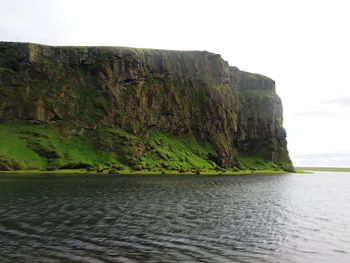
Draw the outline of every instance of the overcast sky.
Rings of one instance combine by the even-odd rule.
[[[334,0],[325,1],[317,0],[215,0],[211,1],[197,0],[146,0],[96,0],[0,0],[0,40],[30,42],[55,45],[104,45],[186,50],[207,50],[219,54],[232,65],[244,70],[266,75],[276,80],[277,90],[282,99],[284,107],[284,123],[288,137],[288,145],[292,160],[296,166],[306,165],[319,166],[350,166],[350,73],[350,1]]]

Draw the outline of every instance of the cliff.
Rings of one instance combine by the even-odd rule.
[[[49,169],[103,167],[122,169],[128,167],[135,170],[160,168],[177,170],[196,169],[252,169],[267,168],[291,170],[292,165],[288,155],[285,130],[282,125],[283,120],[281,100],[276,93],[274,81],[264,76],[241,71],[235,67],[231,67],[218,55],[203,51],[175,51],[110,47],[55,47],[25,43],[0,42],[0,170],[25,169]]]

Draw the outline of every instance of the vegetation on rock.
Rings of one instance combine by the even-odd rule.
[[[219,171],[228,169],[263,170],[293,169],[287,150],[286,134],[283,128],[282,108],[281,101],[275,92],[274,81],[264,76],[248,73],[231,66],[217,54],[197,51],[175,51],[104,47],[54,47],[25,43],[0,42],[0,170],[28,170],[32,169],[47,170],[83,168],[102,171],[108,169],[114,172],[127,169],[142,171],[164,170],[181,172],[209,170]]]

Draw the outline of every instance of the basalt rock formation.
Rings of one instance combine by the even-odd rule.
[[[262,75],[248,73],[231,66],[218,55],[203,51],[175,51],[110,47],[55,47],[26,43],[0,42],[0,170],[23,169],[49,169],[103,167],[142,169],[214,169],[229,168],[242,169],[269,168],[291,170],[292,166],[287,149],[286,134],[282,124],[283,120],[281,100],[276,93],[274,81]]]

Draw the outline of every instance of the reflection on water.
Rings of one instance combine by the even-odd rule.
[[[219,262],[350,262],[350,173],[316,173],[308,174],[238,176],[137,176],[83,175],[79,176],[55,175],[0,175],[0,262]]]

